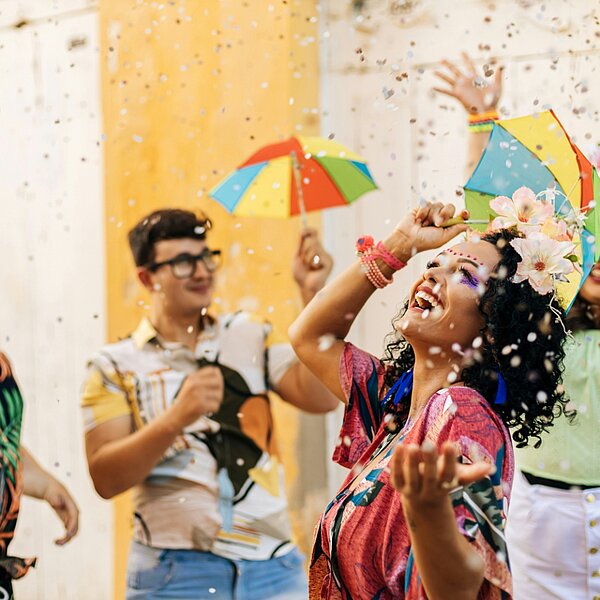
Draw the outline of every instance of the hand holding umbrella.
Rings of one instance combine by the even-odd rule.
[[[312,229],[305,229],[301,235],[297,251],[294,257],[293,266],[293,272],[294,278],[300,289],[304,303],[308,303],[317,292],[322,289],[333,267],[333,260],[330,254],[325,250],[320,241],[316,230]]]

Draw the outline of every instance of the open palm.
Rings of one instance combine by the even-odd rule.
[[[435,71],[435,75],[449,86],[448,88],[433,87],[435,91],[455,98],[460,101],[469,114],[477,114],[496,109],[502,90],[502,67],[497,67],[489,78],[478,75],[474,63],[467,54],[463,52],[464,72],[455,63],[445,60],[441,61],[447,71]]]

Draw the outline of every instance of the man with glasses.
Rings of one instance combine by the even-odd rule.
[[[300,553],[292,543],[282,473],[274,443],[268,389],[274,389],[286,401],[308,412],[325,412],[338,406],[335,398],[298,362],[289,345],[277,340],[269,324],[242,312],[216,317],[208,314],[221,252],[208,247],[206,237],[212,222],[183,210],[160,210],[148,216],[132,229],[128,236],[139,280],[151,295],[150,313],[128,338],[104,347],[91,359],[82,401],[86,426],[86,449],[90,473],[99,494],[108,499],[129,489],[134,489],[134,536],[128,566],[127,598],[220,599],[269,599],[293,600],[307,597],[307,584]],[[303,233],[293,270],[304,300],[308,301],[324,284],[333,264],[313,231]]]

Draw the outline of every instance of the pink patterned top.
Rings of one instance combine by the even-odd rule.
[[[471,388],[455,386],[436,392],[418,417],[398,432],[389,433],[383,424],[384,365],[375,357],[347,343],[340,364],[340,380],[348,402],[340,436],[341,441],[334,453],[334,460],[351,471],[336,496],[325,510],[317,527],[310,569],[310,599],[392,599],[423,600],[427,598],[413,559],[409,534],[403,512],[400,495],[390,486],[387,467],[393,449],[397,443],[422,443],[427,438],[439,448],[444,441],[454,441],[460,446],[462,462],[484,460],[496,465],[496,473],[490,477],[450,492],[459,530],[469,541],[485,561],[485,578],[478,600],[503,600],[512,598],[512,581],[506,557],[504,530],[507,507],[514,469],[512,446],[507,428],[482,396]]]

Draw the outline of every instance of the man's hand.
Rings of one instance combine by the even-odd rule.
[[[327,252],[322,245],[319,239],[318,234],[315,229],[307,229],[302,232],[293,264],[293,272],[294,278],[300,289],[305,304],[307,304],[312,298],[324,285],[333,267],[333,259]]]
[[[184,381],[175,401],[170,410],[177,427],[182,430],[203,416],[209,416],[219,410],[223,398],[224,384],[221,371],[217,367],[210,366],[201,368],[187,377]]]
[[[503,68],[496,66],[494,72],[489,78],[478,75],[475,66],[470,58],[466,53],[462,53],[465,69],[463,73],[456,64],[446,60],[441,61],[447,71],[435,71],[435,75],[450,87],[446,88],[433,87],[435,91],[458,99],[469,114],[477,114],[496,109],[502,90],[502,78]]]
[[[46,501],[56,513],[65,526],[65,535],[61,538],[55,540],[55,544],[61,546],[70,541],[76,534],[78,530],[79,520],[79,510],[74,500],[65,487],[54,478],[50,478],[45,492],[42,499]]]

